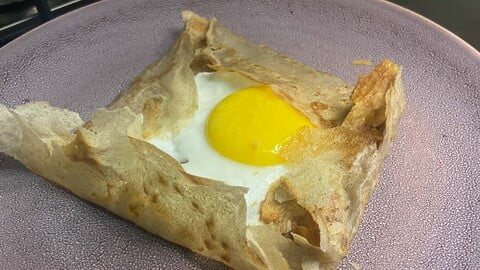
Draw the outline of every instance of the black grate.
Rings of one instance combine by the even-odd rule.
[[[6,44],[17,37],[31,29],[42,24],[47,21],[73,10],[91,3],[99,1],[100,0],[0,0],[0,47]]]

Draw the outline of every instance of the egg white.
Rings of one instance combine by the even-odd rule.
[[[209,115],[216,105],[224,98],[235,91],[258,85],[259,84],[236,73],[228,72],[217,72],[209,73],[205,72],[196,74],[195,78],[198,94],[198,109],[189,124],[177,135],[166,134],[161,137],[150,138],[149,142],[179,161],[186,172],[198,176],[218,180],[230,185],[247,187],[249,190],[245,197],[247,205],[247,224],[252,225],[259,224],[259,213],[260,203],[264,198],[270,184],[286,173],[287,169],[285,165],[265,166],[253,166],[240,163],[227,158],[219,154],[216,150],[212,148],[207,139],[205,130]]]

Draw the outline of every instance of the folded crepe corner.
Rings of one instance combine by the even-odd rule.
[[[53,107],[44,102],[28,103],[11,110],[0,104],[0,150],[20,161],[33,172],[69,190],[78,196],[99,205],[155,234],[236,269],[334,269],[346,254],[370,195],[374,189],[381,166],[390,147],[405,104],[401,79],[401,68],[389,60],[382,61],[369,75],[360,77],[356,86],[352,88],[337,77],[313,69],[263,46],[254,44],[223,27],[214,19],[206,19],[188,11],[183,11],[185,28],[166,56],[150,66],[134,80],[132,84],[105,109],[98,110],[88,122],[84,123],[77,113]],[[283,157],[296,165],[292,170],[272,184],[261,206],[261,218],[265,225],[246,226],[246,188],[230,186],[220,182],[190,175],[184,171],[178,162],[144,140],[154,134],[179,131],[191,118],[197,108],[197,97],[193,74],[207,70],[236,72],[261,83],[271,85],[275,92],[307,116],[317,127],[302,131],[282,153]]]
[[[332,258],[345,256],[351,241],[358,227],[358,223],[377,181],[377,177],[384,159],[391,145],[398,121],[404,109],[405,102],[400,78],[402,70],[388,59],[376,66],[370,74],[360,78],[352,93],[352,100],[354,104],[340,126],[326,129],[317,128],[305,130],[293,139],[293,143],[283,149],[282,153],[285,158],[297,164],[295,169],[271,186],[266,198],[262,205],[262,218],[264,222],[276,224],[282,233],[301,236],[314,246],[318,246],[324,252],[332,254]]]

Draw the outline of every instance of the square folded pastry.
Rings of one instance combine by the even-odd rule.
[[[333,269],[346,254],[370,195],[374,189],[382,163],[391,145],[405,104],[401,79],[401,68],[387,59],[377,65],[369,75],[360,77],[355,87],[351,87],[340,79],[302,64],[265,46],[254,44],[223,27],[214,19],[205,19],[191,12],[182,12],[185,28],[166,56],[149,67],[105,109],[99,109],[88,122],[84,122],[77,113],[51,106],[45,102],[28,103],[11,110],[0,104],[0,151],[18,159],[33,172],[69,190],[78,196],[99,205],[155,234],[236,269]]]

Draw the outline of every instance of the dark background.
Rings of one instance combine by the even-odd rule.
[[[480,0],[388,0],[418,13],[443,26],[463,39],[478,50],[480,50]]]
[[[29,30],[53,18],[90,3],[98,1],[99,0],[0,0],[0,47]],[[388,0],[394,3],[398,4],[416,12],[445,27],[469,43],[478,50],[480,49],[480,0]]]

